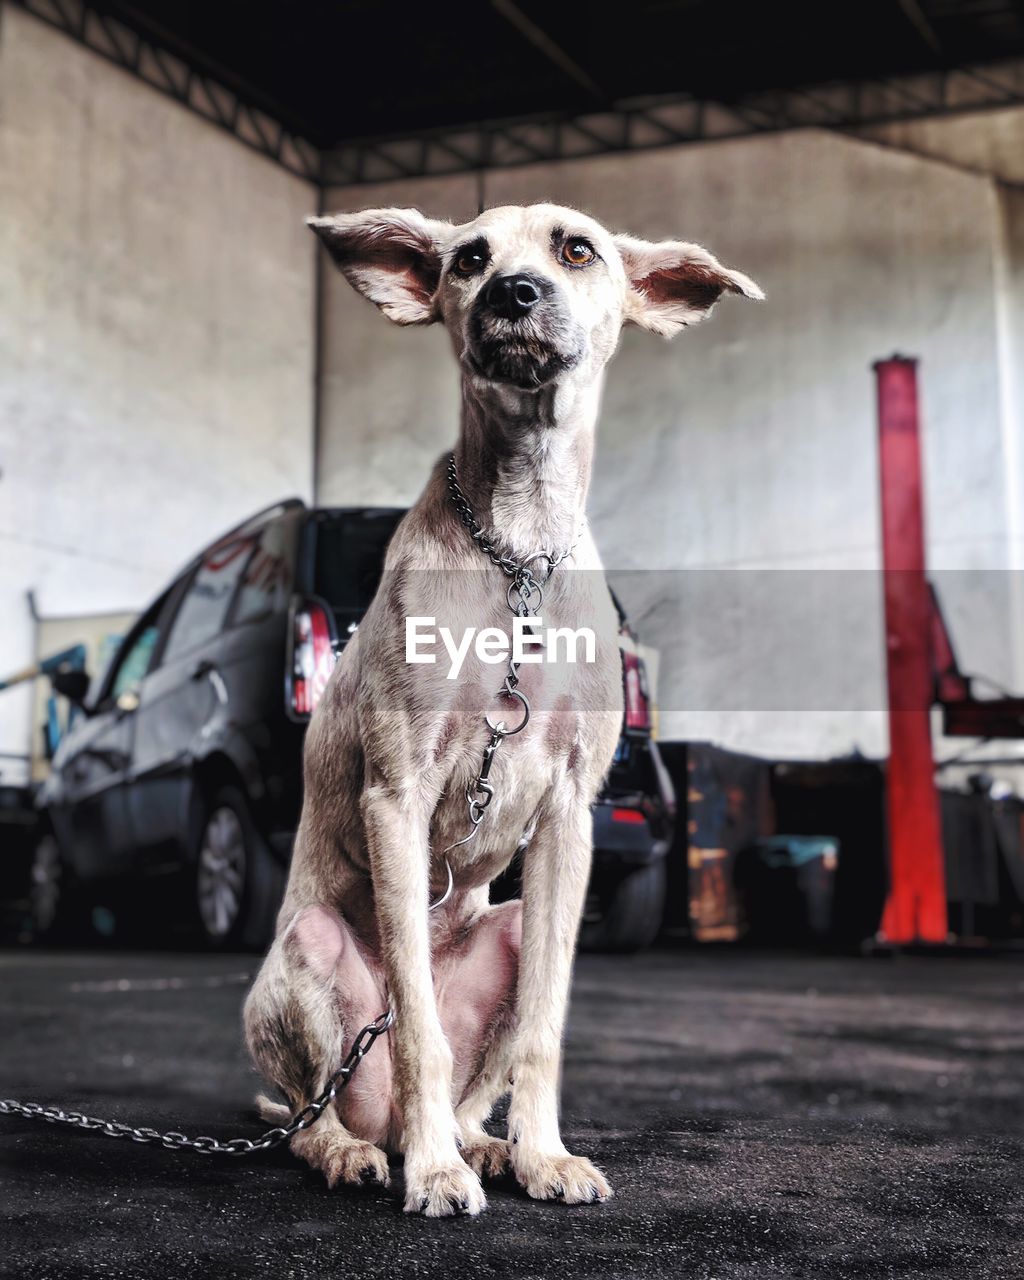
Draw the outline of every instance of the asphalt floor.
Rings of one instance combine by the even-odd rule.
[[[572,1207],[533,1202],[509,1182],[490,1183],[488,1209],[478,1218],[427,1220],[400,1213],[400,1167],[392,1189],[328,1190],[322,1179],[282,1150],[245,1163],[173,1152],[0,1115],[0,1275],[29,1280],[233,1277],[558,1277],[697,1277],[714,1280],[820,1277],[1020,1280],[1024,1275],[1024,961],[1011,957],[869,959],[743,952],[657,951],[637,957],[580,956],[577,967],[563,1081],[563,1126],[569,1147],[601,1164],[617,1193],[606,1205]],[[15,951],[0,952],[0,1096],[52,1103],[155,1128],[228,1137],[260,1130],[250,1101],[256,1088],[240,1040],[239,1008],[254,962],[251,956]]]

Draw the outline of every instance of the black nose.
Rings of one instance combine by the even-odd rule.
[[[486,301],[495,312],[508,319],[514,320],[526,315],[537,303],[541,297],[541,290],[530,277],[522,275],[509,275],[493,278],[489,284],[486,293]]]

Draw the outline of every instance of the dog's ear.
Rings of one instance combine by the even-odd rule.
[[[763,291],[749,277],[725,267],[709,252],[699,245],[676,241],[650,242],[619,234],[614,240],[622,259],[629,285],[624,320],[669,338],[681,329],[706,317],[723,292],[729,291],[754,299],[764,299]]]
[[[427,324],[438,318],[435,296],[440,274],[438,239],[449,227],[448,223],[426,219],[417,209],[366,209],[360,212],[307,219],[307,223],[318,235],[343,273],[356,290],[380,308],[390,319],[400,324]]]

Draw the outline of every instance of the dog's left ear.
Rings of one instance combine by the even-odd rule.
[[[426,324],[438,319],[435,297],[440,275],[439,237],[450,228],[448,223],[428,219],[415,209],[366,209],[360,212],[307,219],[307,223],[318,235],[343,273],[356,290],[380,308],[390,319],[400,324]]]
[[[739,272],[726,268],[709,252],[699,245],[676,241],[650,242],[619,234],[614,240],[622,259],[629,285],[624,320],[669,338],[681,329],[706,317],[723,292],[734,292],[753,299],[763,299],[764,293],[751,279]]]

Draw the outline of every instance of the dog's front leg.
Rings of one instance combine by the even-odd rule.
[[[591,865],[592,819],[586,800],[568,782],[551,797],[543,812],[525,857],[523,871],[523,924],[518,987],[518,1024],[513,1053],[513,1094],[509,1114],[512,1166],[518,1180],[532,1197],[582,1203],[606,1199],[612,1192],[604,1176],[588,1159],[569,1155],[560,1137],[558,1111],[562,1038],[576,938]]]
[[[451,1093],[452,1055],[439,1020],[432,977],[428,922],[429,884],[429,814],[422,800],[410,791],[403,792],[386,785],[376,785],[364,793],[363,806],[385,970],[396,1019],[392,1033],[396,1092],[403,1118],[405,1169],[405,1210],[433,1216],[480,1212],[486,1202],[478,1177],[460,1156]]]

